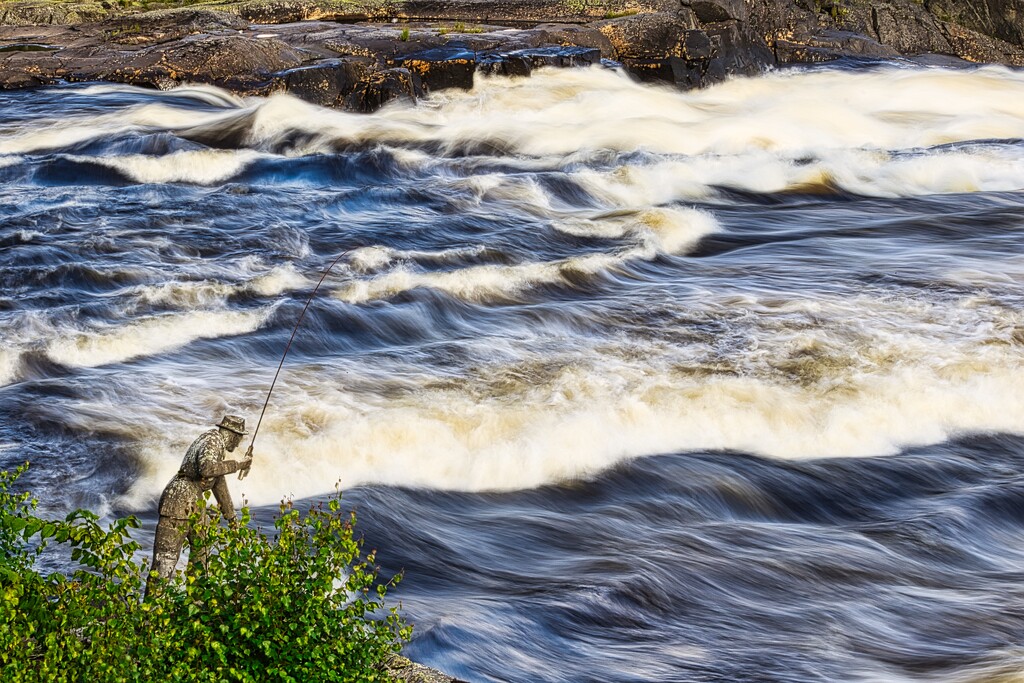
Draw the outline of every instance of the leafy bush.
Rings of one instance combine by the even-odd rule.
[[[372,553],[365,558],[353,533],[354,515],[342,514],[338,496],[302,515],[289,503],[283,503],[271,538],[249,526],[249,511],[243,507],[240,525],[207,527],[193,551],[209,550],[206,567],[187,572],[183,580],[157,581],[148,600],[141,600],[148,569],[135,558],[139,547],[129,536],[140,525],[133,516],[102,527],[94,513],[78,510],[60,522],[36,517],[36,500],[10,490],[26,467],[0,474],[0,665],[5,683],[45,681],[298,681],[366,682],[391,680],[381,664],[412,634],[394,609],[383,606],[388,584],[379,583]],[[70,549],[70,559],[79,566],[73,573],[41,574],[35,567],[47,549]]]

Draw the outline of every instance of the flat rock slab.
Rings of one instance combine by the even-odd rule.
[[[263,95],[287,91],[316,104],[368,112],[397,97],[415,98],[443,88],[472,88],[476,72],[526,77],[535,68],[588,66],[625,55],[644,54],[648,63],[684,54],[688,61],[685,82],[670,69],[655,72],[680,85],[698,85],[715,57],[710,36],[697,29],[694,18],[661,13],[606,19],[589,26],[551,23],[515,27],[445,21],[340,23],[325,21],[306,21],[278,24],[251,24],[235,14],[195,8],[172,11],[159,11],[75,25],[0,26],[0,88],[20,88],[64,82],[109,81],[163,89],[187,82],[210,83],[243,95]]]
[[[735,74],[750,75],[773,65],[827,61],[844,57],[882,59],[929,52],[970,61],[1024,65],[1024,47],[995,36],[1017,39],[1016,24],[1004,22],[1024,0],[987,0],[987,21],[970,20],[989,35],[943,19],[913,0],[844,0],[839,4],[801,0],[404,0],[255,0],[199,3],[191,7],[132,13],[110,2],[21,0],[0,4],[0,25],[0,36],[0,88],[21,88],[73,81],[111,81],[164,89],[186,82],[210,83],[243,95],[264,95],[286,91],[320,105],[368,112],[397,97],[413,98],[444,88],[472,88],[476,72],[526,77],[534,68],[587,66],[612,60],[639,79],[672,83],[682,88],[701,87]],[[945,12],[953,13],[961,0],[940,0]]]
[[[389,673],[404,683],[468,683],[459,679],[453,678],[439,671],[416,663],[404,657],[393,655],[386,664],[386,668]]]
[[[524,28],[444,21],[397,23],[306,21],[282,24],[250,24],[233,15],[207,10],[188,10],[176,12],[158,12],[72,26],[63,25],[0,27],[0,88],[20,88],[61,82],[110,81],[164,89],[186,82],[210,83],[247,96],[287,91],[317,104],[367,112],[396,97],[414,97],[445,88],[472,88],[476,72],[526,77],[535,68],[588,66],[609,59],[645,54],[646,63],[683,55],[688,59],[687,80],[675,78],[671,69],[662,71],[671,82],[687,86],[698,84],[716,57],[710,35],[695,28],[692,20],[681,23],[675,15],[663,13],[603,20],[591,26],[546,23]],[[651,36],[645,36],[642,28],[652,28]]]

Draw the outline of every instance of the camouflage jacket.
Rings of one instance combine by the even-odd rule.
[[[239,470],[239,461],[226,459],[226,445],[218,429],[213,429],[204,433],[194,441],[186,453],[179,471],[167,486],[162,494],[159,507],[159,515],[185,520],[195,511],[196,503],[206,491],[212,490],[222,515],[227,519],[234,519],[235,513],[225,475]]]

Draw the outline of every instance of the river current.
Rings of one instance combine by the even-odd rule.
[[[245,416],[253,426],[292,326],[325,267],[344,253],[309,308],[261,426],[252,475],[229,486],[267,521],[283,497],[318,500],[340,485],[387,574],[405,570],[394,596],[417,627],[407,655],[470,681],[561,682],[1023,680],[1024,659],[1024,73],[996,67],[957,70],[881,64],[775,72],[686,93],[639,84],[607,68],[543,71],[527,79],[482,78],[471,92],[447,91],[364,116],[321,109],[288,96],[246,100],[199,85],[163,92],[100,84],[0,93],[0,467],[32,461],[27,480],[49,515],[80,507],[143,519],[140,543],[151,544],[156,500],[191,440],[225,412]]]

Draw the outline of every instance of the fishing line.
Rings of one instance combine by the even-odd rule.
[[[320,279],[307,299],[303,308],[293,328],[272,381],[250,443],[248,451],[250,455],[273,391],[300,325],[311,303],[327,276],[338,262],[345,256],[353,251],[358,247],[351,247],[338,255],[325,270]],[[248,475],[249,467],[238,472],[238,479],[242,480]]]

